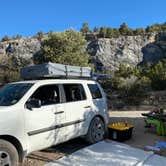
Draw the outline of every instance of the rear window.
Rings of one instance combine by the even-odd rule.
[[[64,85],[64,89],[66,98],[66,102],[70,102],[75,101],[85,100],[86,98],[85,92],[83,86],[80,84],[64,84],[63,87]]]
[[[102,97],[102,95],[99,88],[97,84],[88,84],[88,87],[91,93],[93,99],[103,98]]]

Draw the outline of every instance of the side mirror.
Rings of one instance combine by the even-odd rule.
[[[33,109],[31,108],[40,108],[41,106],[41,100],[37,99],[31,99],[26,103],[26,107],[31,110]]]

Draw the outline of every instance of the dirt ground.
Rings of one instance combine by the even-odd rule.
[[[154,146],[156,141],[165,141],[166,143],[166,136],[157,136],[155,132],[155,128],[152,128],[148,129],[144,127],[145,123],[144,122],[144,117],[141,116],[141,112],[142,113],[147,111],[110,111],[110,123],[122,121],[126,121],[131,124],[134,125],[133,134],[132,138],[130,140],[123,142],[133,147],[144,149],[145,146],[148,145]],[[80,138],[78,138],[56,146],[40,151],[35,152],[27,156],[24,162],[23,166],[42,166],[47,163],[53,161],[62,157],[65,155],[68,155],[84,147],[88,146],[88,145],[85,141]],[[166,150],[163,150],[161,155],[165,156],[166,158]]]

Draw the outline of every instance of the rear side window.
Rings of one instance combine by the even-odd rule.
[[[66,98],[66,102],[70,102],[75,101],[85,100],[86,98],[85,92],[83,86],[80,84],[64,84],[63,87],[64,85],[64,89]]]
[[[99,88],[97,84],[88,84],[88,87],[91,93],[93,99],[103,98],[102,97],[102,95]]]

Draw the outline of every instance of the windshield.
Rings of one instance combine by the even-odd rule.
[[[24,95],[30,88],[33,84],[31,83],[18,83],[14,84],[9,84],[4,87],[1,89],[0,90],[0,106],[9,106],[17,103]]]

